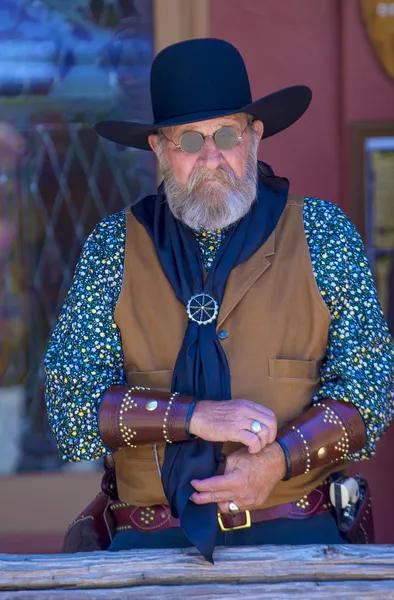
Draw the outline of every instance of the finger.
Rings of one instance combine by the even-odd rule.
[[[247,428],[239,430],[238,435],[238,441],[248,447],[249,453],[254,454],[258,453],[263,447],[260,439],[258,435],[253,433]],[[250,423],[249,426],[250,429]]]
[[[202,480],[192,480],[191,483],[197,492],[212,492],[225,491],[232,488],[232,484],[234,480],[234,473],[227,473],[229,474],[220,475],[209,478]]]
[[[263,423],[261,431],[256,434],[258,437],[260,441],[261,449],[265,448],[270,442],[271,437],[271,433],[268,427],[266,427]]]
[[[197,504],[203,504],[223,502],[229,504],[231,497],[231,491],[220,491],[218,492],[200,492],[202,493],[195,492],[190,496],[190,500]]]
[[[258,421],[262,426],[264,430],[264,427],[267,431],[263,433],[263,437],[260,436],[260,438],[264,443],[264,447],[268,443],[272,443],[276,439],[277,433],[277,422],[276,418],[266,415],[262,416],[255,413],[252,415],[250,415],[251,421],[249,426],[251,427],[252,421]],[[261,434],[263,430],[260,432]]]
[[[254,411],[257,411],[266,415],[271,418],[274,418],[276,421],[276,416],[274,412],[269,408],[263,405],[261,405],[253,401],[247,400],[241,400],[241,402],[249,408]]]
[[[270,444],[274,442],[276,440],[278,431],[277,422],[276,422],[274,426],[270,428],[270,430],[268,442]]]
[[[260,412],[267,416],[267,417],[272,418],[275,420],[276,420],[276,416],[274,412],[270,409],[262,405],[260,405],[256,403],[254,403],[254,407],[253,408],[258,410]]]
[[[265,422],[264,424],[268,429],[269,433],[268,438],[268,443],[272,443],[275,440],[277,436],[278,426],[277,422],[276,417],[272,418],[271,418],[269,422]]]

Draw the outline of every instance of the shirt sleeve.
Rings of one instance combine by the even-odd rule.
[[[121,212],[111,216],[99,223],[86,242],[77,265],[72,283],[48,346],[44,362],[46,379],[45,394],[49,423],[56,440],[61,459],[68,461],[93,460],[108,452],[100,436],[97,420],[98,406],[105,390],[112,385],[126,383],[123,368],[123,356],[120,334],[114,320],[114,311],[122,285],[125,235],[125,213]]]
[[[331,314],[331,318],[326,355],[321,368],[322,387],[313,399],[316,404],[325,397],[352,403],[359,411],[366,425],[367,443],[362,450],[348,457],[352,460],[368,459],[375,453],[376,443],[389,425],[393,417],[394,393],[393,389],[394,351],[391,337],[381,307],[360,236],[351,221],[336,205],[316,199],[306,198],[304,208],[304,223],[315,277],[322,296]]]

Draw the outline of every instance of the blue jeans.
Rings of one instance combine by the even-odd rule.
[[[220,546],[236,546],[259,545],[263,544],[274,545],[340,544],[347,543],[341,536],[337,528],[335,518],[332,513],[325,513],[302,520],[280,519],[253,524],[250,528],[226,532],[219,531],[216,544]],[[116,534],[108,550],[114,551],[149,548],[185,548],[191,545],[180,527],[174,527],[151,533],[145,533],[132,530],[121,531]]]

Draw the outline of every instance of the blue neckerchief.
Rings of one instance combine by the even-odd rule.
[[[232,269],[250,258],[268,238],[275,228],[287,201],[288,181],[275,176],[264,163],[260,163],[260,171],[265,168],[265,174],[260,176],[257,197],[249,212],[228,232],[217,253],[204,285],[202,260],[194,232],[173,216],[166,201],[163,186],[159,187],[157,195],[147,197],[130,208],[132,213],[145,228],[152,239],[161,265],[179,300],[185,307],[192,295],[203,292],[212,296],[220,306],[224,293],[227,279]],[[214,475],[218,468],[222,444],[196,439],[192,441],[167,444],[162,472],[162,483],[174,517],[179,517],[183,531],[193,545],[211,562],[218,528],[216,504],[196,505],[188,499],[194,490],[189,481],[196,479],[204,479]],[[231,384],[229,367],[225,353],[216,335],[215,321],[205,325],[189,320],[182,345],[174,369],[171,391],[203,399],[218,400],[231,399]]]

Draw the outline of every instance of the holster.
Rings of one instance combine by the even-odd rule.
[[[360,491],[360,497],[357,504],[354,508],[354,512],[349,514],[347,511],[336,511],[337,522],[338,528],[344,538],[351,544],[371,544],[375,542],[372,509],[372,505],[370,491],[367,481],[358,475],[357,479]]]
[[[102,490],[74,521],[72,522],[67,531],[63,542],[62,553],[88,552],[106,550],[109,546],[115,534],[115,525],[112,513],[109,509],[110,503],[117,499],[117,493],[114,467],[111,463],[110,459],[106,457],[104,464],[105,471],[101,483]]]

